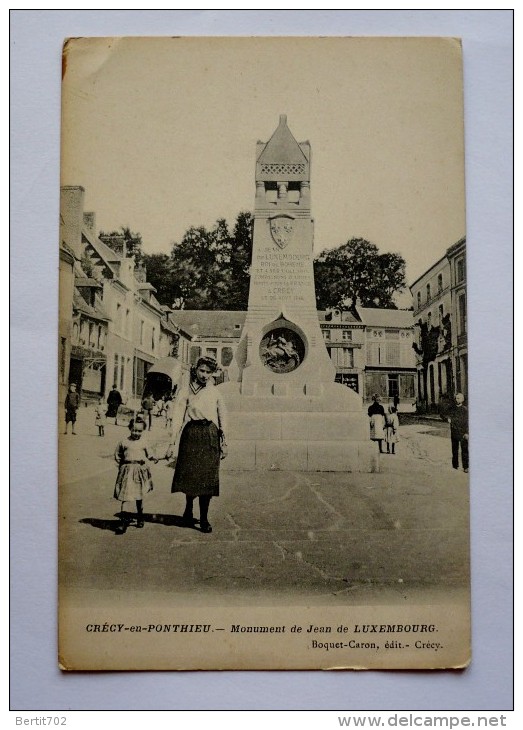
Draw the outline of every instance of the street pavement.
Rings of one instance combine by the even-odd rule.
[[[449,425],[436,421],[402,426],[396,455],[381,456],[381,474],[270,471],[230,472],[222,461],[220,497],[212,500],[209,517],[214,529],[210,535],[181,525],[184,497],[170,492],[173,470],[165,461],[150,465],[155,489],[144,500],[145,528],[129,527],[125,535],[115,534],[121,504],[112,497],[117,468],[113,455],[117,442],[128,436],[127,428],[108,423],[103,437],[98,436],[91,407],[80,409],[76,436],[60,434],[60,583],[80,601],[88,593],[109,596],[127,592],[155,594],[157,599],[215,594],[254,603],[266,600],[289,602],[289,596],[312,603],[385,603],[391,600],[432,601],[435,594],[467,593],[469,564],[469,495],[467,474],[451,469]],[[156,418],[147,437],[161,453],[170,439],[162,418]],[[124,505],[132,513],[135,507],[133,503]]]

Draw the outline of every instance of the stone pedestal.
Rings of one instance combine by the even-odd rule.
[[[229,369],[231,382],[219,386],[230,409],[229,455],[223,468],[238,469],[284,469],[314,471],[379,471],[379,458],[376,445],[370,442],[368,420],[359,395],[345,386],[334,383],[335,369],[326,350],[318,320],[315,297],[313,263],[313,225],[310,206],[310,143],[297,143],[287,126],[285,115],[281,116],[279,125],[268,143],[257,143],[256,188],[251,275],[248,311],[234,363]]]

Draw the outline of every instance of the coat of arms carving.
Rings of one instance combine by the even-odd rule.
[[[292,239],[294,228],[294,220],[287,216],[280,216],[270,219],[270,229],[273,240],[282,249],[288,245]]]

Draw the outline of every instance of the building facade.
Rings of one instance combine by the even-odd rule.
[[[414,328],[411,311],[362,308],[351,310],[332,309],[326,312],[318,312],[320,326],[327,351],[336,369],[335,380],[358,392],[365,402],[370,402],[373,394],[379,393],[383,400],[392,402],[395,396],[400,397],[400,410],[411,411],[415,409],[417,395],[416,380],[416,360],[412,345],[414,338]],[[172,319],[190,339],[188,343],[190,364],[194,364],[200,355],[210,355],[216,359],[220,368],[216,382],[229,381],[229,367],[235,355],[247,312],[235,311],[216,311],[180,310],[172,313]]]
[[[447,250],[445,255],[434,264],[409,287],[414,301],[414,320],[416,327],[415,351],[420,405],[430,410],[436,410],[450,400],[457,391],[466,392],[467,386],[466,300],[465,237]]]
[[[119,240],[101,240],[95,233],[95,214],[84,212],[84,189],[80,186],[66,186],[61,189],[61,239],[74,255],[70,358],[67,380],[78,385],[84,398],[106,397],[114,383],[128,403],[139,401],[142,397],[147,371],[160,357],[171,356],[179,351],[180,332],[170,319],[170,310],[156,301],[154,288],[146,279],[146,271],[135,265],[134,258],[126,254],[124,236],[112,237]],[[63,291],[67,290],[67,283],[64,278]]]
[[[336,308],[325,313],[319,313],[321,327],[328,352],[336,368],[336,381],[345,384],[359,393],[365,403],[370,403],[374,394],[379,394],[383,402],[392,402],[399,397],[399,409],[408,412],[415,410],[417,394],[416,379],[416,359],[413,350],[414,330],[411,311],[357,307],[352,310],[341,310]]]
[[[446,251],[450,269],[451,295],[451,316],[453,324],[451,335],[451,354],[453,366],[455,388],[456,392],[462,392],[466,397],[468,393],[468,360],[467,337],[467,304],[466,281],[466,240],[463,238]]]

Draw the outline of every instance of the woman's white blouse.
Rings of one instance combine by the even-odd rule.
[[[173,423],[173,435],[176,439],[184,425],[190,420],[205,420],[212,421],[225,436],[227,432],[227,413],[223,399],[217,387],[209,382],[195,392],[192,383],[181,390],[176,397],[174,404]]]

